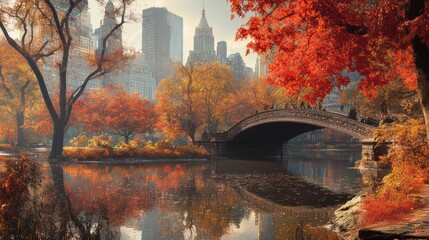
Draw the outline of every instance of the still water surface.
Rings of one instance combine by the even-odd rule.
[[[358,171],[350,168],[359,157],[360,151],[307,151],[289,152],[287,160],[279,161],[232,160],[228,159],[214,162],[158,163],[131,165],[94,165],[70,164],[63,166],[65,190],[70,199],[73,211],[85,217],[91,213],[101,213],[107,224],[112,238],[123,239],[309,239],[336,239],[335,234],[316,227],[328,222],[335,207],[343,203],[361,188],[361,176]]]
[[[337,239],[335,233],[329,232],[319,226],[327,223],[331,218],[333,211],[360,190],[362,178],[359,172],[353,168],[354,162],[360,158],[360,150],[303,150],[288,152],[286,160],[237,160],[227,159],[212,161],[129,164],[82,164],[72,163],[60,165],[52,164],[42,161],[44,179],[34,201],[19,210],[21,216],[18,233],[22,236],[42,236],[47,239],[151,239],[245,239],[292,239]],[[51,168],[55,175],[51,177]]]

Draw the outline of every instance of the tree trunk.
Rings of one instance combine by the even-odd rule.
[[[62,157],[64,142],[64,137],[65,129],[66,128],[62,127],[62,124],[56,123],[54,123],[54,130],[52,146],[51,151],[49,157],[51,159],[57,159]]]
[[[25,135],[23,127],[24,123],[24,113],[20,111],[17,111],[16,114],[17,133],[18,134],[17,145],[20,146],[25,146]]]
[[[421,38],[416,36],[412,41],[413,51],[414,49],[414,55],[416,67],[418,71],[418,94],[422,110],[426,128],[427,135],[426,139],[429,146],[429,49],[425,43],[423,42]]]
[[[80,235],[83,239],[91,239],[88,237],[89,233],[82,224],[79,220],[77,216],[73,213],[72,206],[70,199],[65,189],[64,176],[64,172],[62,166],[57,163],[50,163],[50,169],[54,187],[54,191],[56,191],[57,198],[54,199],[58,201],[60,214],[60,222],[65,222],[67,223],[71,221],[73,222],[79,231]],[[67,224],[61,224],[58,236],[59,236],[59,239],[65,239],[65,236],[67,236]]]
[[[124,136],[125,142],[127,145],[129,141],[129,136]]]

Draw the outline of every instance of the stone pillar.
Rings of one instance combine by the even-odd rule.
[[[362,168],[378,168],[378,166],[377,157],[374,150],[376,142],[373,138],[369,138],[371,139],[365,139],[361,141],[362,145],[362,157],[357,167]]]

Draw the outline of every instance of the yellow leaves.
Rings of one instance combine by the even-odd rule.
[[[156,111],[160,116],[160,120],[157,125],[166,135],[167,139],[172,139],[177,138],[185,134],[194,140],[195,134],[199,134],[206,128],[216,131],[218,127],[223,121],[224,103],[233,92],[237,85],[229,68],[216,62],[214,63],[207,63],[200,66],[195,66],[189,63],[187,66],[179,65],[175,68],[175,76],[162,80],[158,87],[156,95],[157,103]]]

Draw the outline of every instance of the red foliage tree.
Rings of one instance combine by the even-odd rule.
[[[312,0],[229,0],[233,14],[243,18],[246,13],[255,13],[237,33],[237,39],[252,38],[247,47],[257,53],[274,52],[275,56],[270,68],[269,83],[284,87],[289,94],[296,94],[300,86],[313,90],[305,96],[311,102],[321,101],[333,88],[348,85],[349,79],[340,76],[342,70],[357,71],[364,77],[359,86],[366,96],[374,96],[377,88],[387,84],[397,77],[402,78],[407,86],[412,89],[417,88],[426,123],[426,129],[429,134],[429,2],[424,0],[404,0],[392,1],[388,0],[372,1],[328,0],[324,1]]]
[[[99,134],[104,133],[111,133],[117,135],[123,136],[126,142],[136,134],[153,131],[153,126],[156,120],[154,109],[154,104],[150,101],[146,99],[141,99],[138,94],[129,94],[121,87],[114,88],[110,87],[94,91],[83,98],[83,101],[79,102],[76,109],[76,120],[71,123],[90,132]]]
[[[128,143],[129,139],[133,137],[137,134],[153,131],[153,125],[155,124],[156,118],[154,108],[154,104],[150,101],[146,99],[141,99],[138,94],[129,94],[120,88],[112,98],[109,103],[107,112],[108,116],[106,119],[108,127],[113,134],[119,135],[124,137],[126,143]]]

